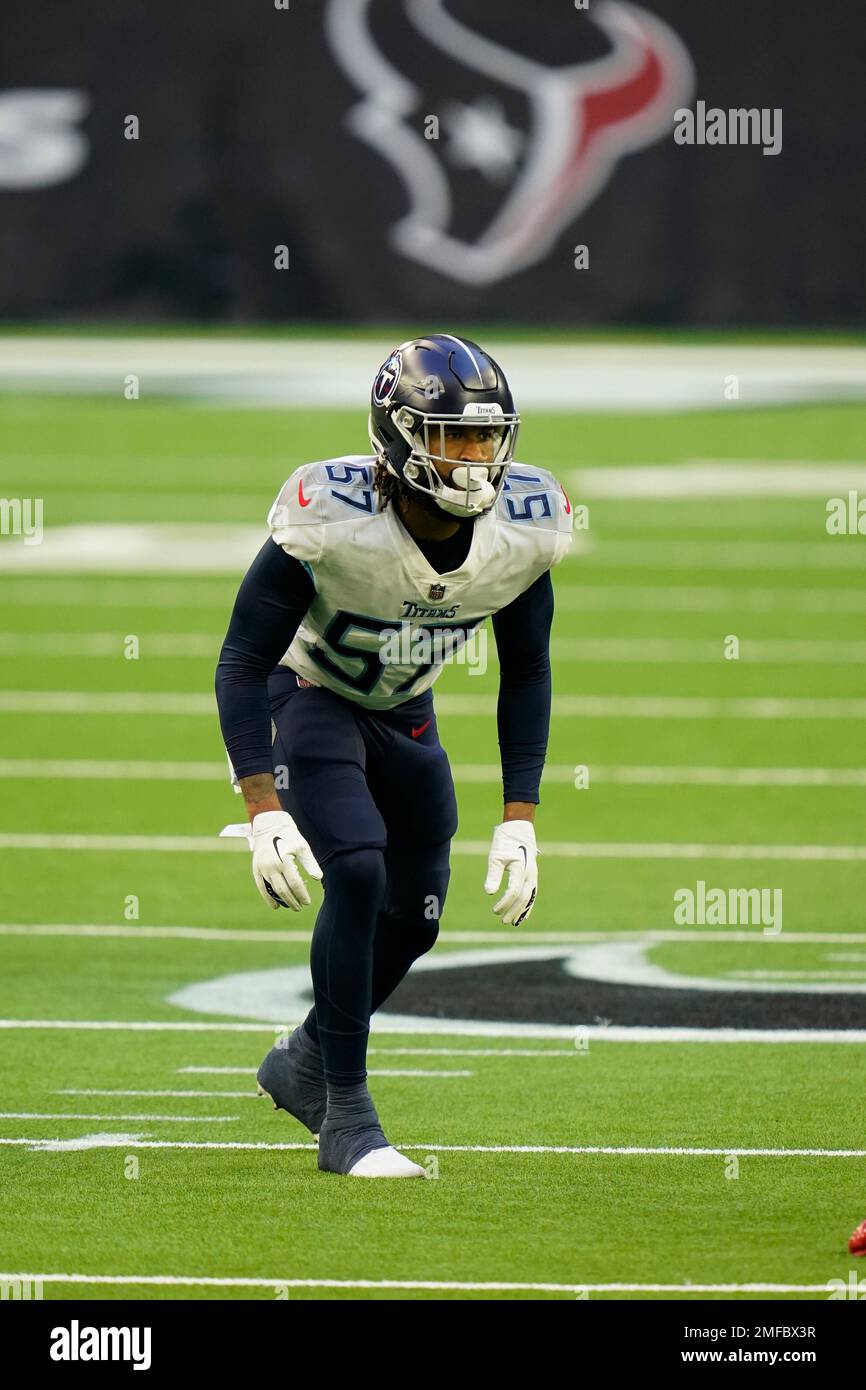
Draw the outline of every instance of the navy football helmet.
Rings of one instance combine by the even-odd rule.
[[[369,429],[373,449],[391,474],[430,499],[443,511],[462,517],[476,516],[493,506],[502,488],[509,463],[513,459],[519,423],[508,384],[499,365],[474,342],[447,334],[436,334],[407,341],[394,350],[378,372],[373,385]],[[484,433],[491,458],[485,462],[449,460],[445,451],[445,434],[460,428]],[[447,483],[437,468],[439,462],[451,467]]]

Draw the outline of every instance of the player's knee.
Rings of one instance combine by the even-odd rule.
[[[450,870],[446,862],[435,865],[428,865],[425,871],[419,871],[416,878],[407,889],[401,885],[402,891],[394,892],[392,888],[387,914],[395,931],[411,946],[414,958],[431,950],[437,939],[450,876]]]
[[[373,847],[362,847],[343,852],[335,856],[324,868],[324,884],[326,894],[330,888],[355,902],[381,901],[385,889],[386,875],[383,850]]]

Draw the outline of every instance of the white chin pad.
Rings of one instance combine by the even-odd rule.
[[[478,487],[472,488],[467,492],[464,488],[459,490],[452,487],[444,487],[439,498],[440,507],[457,515],[475,514],[492,506],[496,497],[496,489],[489,481],[482,481]]]
[[[473,465],[469,467],[461,465],[452,470],[448,483],[453,487],[464,489],[468,486],[470,491],[479,490],[488,479],[488,469],[486,465]]]

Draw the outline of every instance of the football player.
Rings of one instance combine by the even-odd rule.
[[[270,534],[240,587],[217,670],[216,687],[223,737],[251,818],[252,874],[268,906],[299,910],[312,902],[304,877],[323,880],[324,894],[310,945],[314,1004],[304,1022],[269,1052],[257,1073],[260,1089],[319,1137],[318,1168],[352,1176],[426,1176],[425,1171],[388,1144],[367,1087],[366,1056],[370,1018],[436,939],[448,888],[450,843],[457,827],[457,804],[448,759],[440,743],[431,688],[447,660],[491,616],[500,665],[497,723],[503,775],[503,813],[493,833],[484,888],[502,922],[517,925],[527,919],[537,896],[536,842],[533,821],[548,738],[551,694],[549,640],[554,600],[549,570],[562,559],[573,539],[569,499],[549,471],[512,464],[519,420],[503,370],[475,343],[446,333],[403,342],[374,377],[369,425],[373,453],[304,464],[288,478],[269,515]]]

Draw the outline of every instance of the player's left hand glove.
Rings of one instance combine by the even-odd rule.
[[[527,919],[536,900],[538,880],[536,858],[538,853],[533,823],[526,820],[510,820],[494,828],[492,844],[488,859],[488,871],[484,886],[485,893],[492,894],[499,889],[503,873],[507,868],[508,878],[505,894],[493,906],[493,912],[502,917],[503,924],[518,925]]]
[[[311,904],[310,895],[298,869],[299,864],[310,877],[321,880],[323,875],[308,843],[301,834],[293,818],[282,810],[258,813],[252,821],[250,839],[253,856],[252,866],[255,882],[265,902],[272,908],[287,907],[296,911]]]

